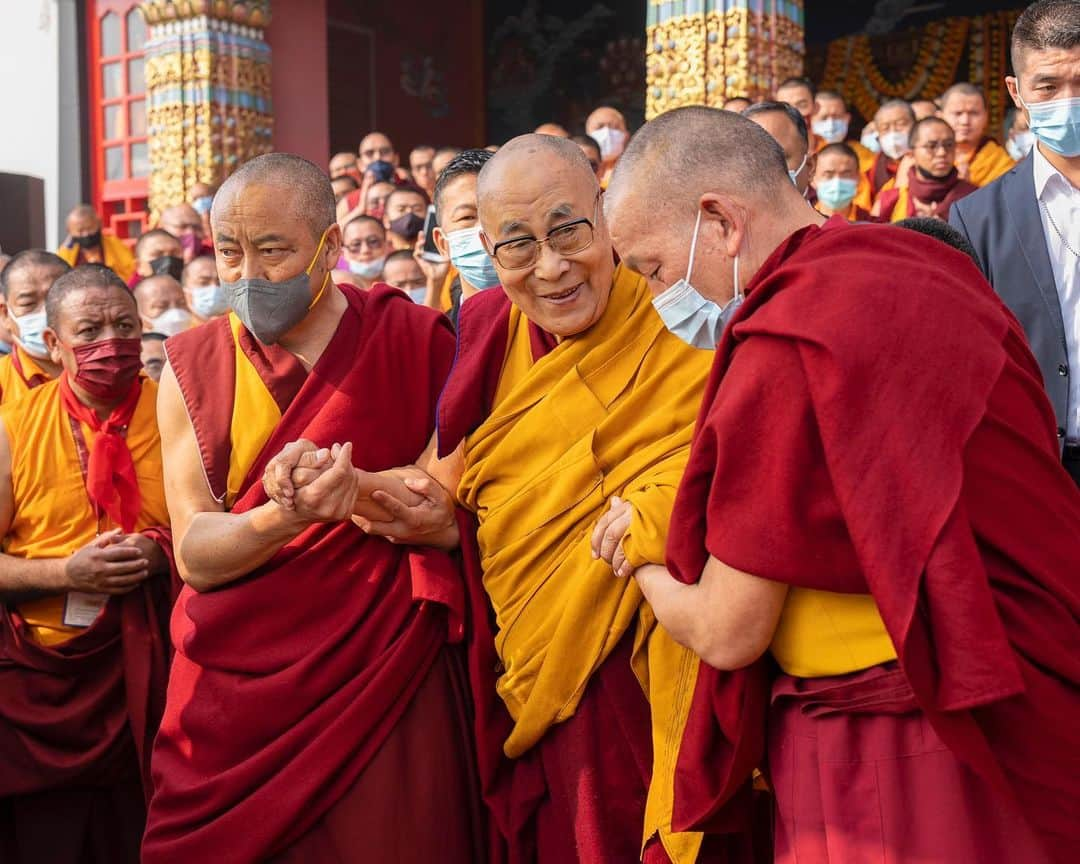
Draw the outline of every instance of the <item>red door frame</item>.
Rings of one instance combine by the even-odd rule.
[[[149,177],[132,178],[130,148],[133,143],[148,142],[146,134],[135,136],[130,134],[129,107],[132,101],[143,101],[145,118],[149,113],[147,93],[133,94],[128,77],[129,61],[146,56],[142,51],[128,52],[127,14],[139,6],[139,0],[88,0],[86,4],[87,64],[89,110],[88,114],[90,137],[89,155],[92,204],[101,215],[105,230],[132,242],[147,228]],[[103,110],[105,106],[102,81],[101,20],[109,11],[117,14],[120,25],[121,53],[109,61],[119,64],[121,71],[121,92],[119,97],[108,100],[108,104],[122,106],[121,138],[105,142],[104,137]],[[106,145],[122,147],[124,179],[106,181],[104,152]]]

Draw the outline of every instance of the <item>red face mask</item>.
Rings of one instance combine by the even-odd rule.
[[[137,337],[107,339],[80,346],[68,346],[74,355],[77,366],[73,381],[93,398],[109,401],[123,398],[129,391],[141,368],[141,340]]]

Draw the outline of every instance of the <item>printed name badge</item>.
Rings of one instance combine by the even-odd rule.
[[[110,595],[103,594],[80,592],[69,592],[66,596],[63,619],[63,625],[82,628],[90,627],[96,620],[107,604]]]

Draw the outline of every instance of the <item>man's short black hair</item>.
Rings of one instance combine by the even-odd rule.
[[[152,238],[162,236],[167,237],[179,242],[178,238],[168,231],[162,228],[156,228],[142,234],[135,243],[134,253],[137,258],[143,246]]]
[[[981,267],[975,249],[960,231],[941,219],[929,217],[909,217],[894,223],[899,227],[915,231],[931,237],[969,256],[976,265]]]
[[[483,167],[495,154],[487,150],[481,149],[468,149],[460,152],[446,165],[436,180],[432,198],[436,209],[436,224],[442,226],[442,198],[446,187],[456,178],[465,175],[478,175]]]
[[[47,293],[45,303],[47,325],[55,331],[58,327],[60,311],[63,301],[72,291],[85,288],[119,288],[131,297],[133,306],[137,309],[137,304],[126,283],[110,268],[101,264],[92,263],[80,265],[63,274],[52,284]]]
[[[411,249],[400,249],[390,253],[385,259],[384,266],[392,262],[401,261],[410,261],[415,260],[414,253]]]
[[[16,253],[0,271],[0,291],[5,299],[7,299],[9,290],[9,279],[18,271],[27,267],[46,267],[55,269],[58,276],[70,271],[70,265],[54,253],[43,249],[28,249]]]
[[[784,113],[796,127],[801,137],[809,144],[809,138],[808,127],[802,114],[789,103],[769,100],[757,103],[752,105],[741,112],[742,116],[749,118],[759,114],[770,113]]]
[[[1026,8],[1017,19],[1011,38],[1011,58],[1014,74],[1018,74],[1023,66],[1023,56],[1028,51],[1054,49],[1070,50],[1080,44],[1080,0],[1039,0]]]
[[[798,86],[805,88],[810,92],[812,98],[816,98],[817,92],[816,87],[812,80],[803,76],[792,76],[781,81],[774,92],[778,92],[782,89]]]

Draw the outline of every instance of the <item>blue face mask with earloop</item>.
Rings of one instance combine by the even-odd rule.
[[[449,232],[445,235],[448,242],[451,262],[466,282],[481,291],[500,285],[501,280],[496,271],[493,261],[485,249],[480,239],[480,227],[475,227]]]
[[[1024,102],[1021,96],[1021,102],[1028,111],[1030,132],[1042,143],[1057,154],[1070,158],[1080,155],[1080,97],[1065,98],[1030,104]]]
[[[702,213],[699,209],[692,239],[686,277],[675,283],[652,301],[655,308],[668,330],[692,347],[710,350],[715,349],[728,323],[744,299],[739,287],[739,273],[738,254],[734,259],[734,296],[722,307],[697,292],[690,283]]]

